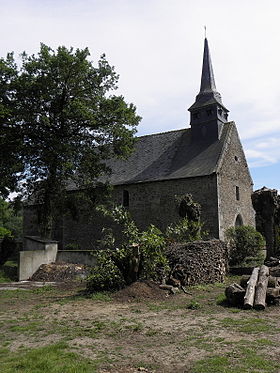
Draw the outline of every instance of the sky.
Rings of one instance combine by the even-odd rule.
[[[280,0],[272,0],[134,0],[0,0],[0,57],[5,57],[8,52],[14,51],[16,56],[25,50],[28,54],[38,53],[41,41],[54,49],[61,45],[68,47],[83,48],[88,47],[91,53],[91,59],[95,65],[101,54],[105,53],[109,62],[120,76],[118,94],[122,94],[128,102],[134,103],[142,120],[138,128],[138,135],[142,135],[185,128],[189,127],[189,113],[187,109],[192,105],[199,91],[202,62],[204,35],[204,25],[206,25],[217,90],[221,93],[224,105],[230,110],[229,119],[236,123],[254,183],[254,190],[265,186],[280,190],[280,80],[279,76],[280,42],[279,20],[280,16]]]

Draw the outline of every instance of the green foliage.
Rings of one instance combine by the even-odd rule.
[[[226,239],[229,245],[230,251],[230,264],[234,265],[242,263],[246,257],[258,257],[261,253],[265,246],[265,241],[262,235],[258,232],[251,226],[241,226],[237,227],[233,227],[228,229],[226,233]]]
[[[157,279],[160,277],[165,275],[169,269],[168,261],[165,255],[164,249],[166,242],[164,237],[162,233],[158,228],[153,225],[150,225],[147,230],[142,232],[140,238],[139,242],[141,262],[140,276],[144,278],[150,278]]]
[[[168,262],[164,253],[165,239],[161,231],[153,225],[150,225],[147,230],[142,232],[137,228],[128,211],[121,207],[116,207],[110,211],[102,207],[98,207],[106,216],[110,216],[114,222],[119,224],[122,228],[123,240],[120,248],[114,248],[115,240],[112,230],[108,229],[104,229],[104,237],[100,244],[103,250],[97,252],[98,267],[93,268],[91,275],[88,278],[87,287],[90,292],[95,291],[114,290],[129,284],[138,279],[157,279],[165,275],[169,270]]]
[[[184,218],[178,222],[167,227],[166,232],[166,236],[168,240],[178,242],[182,242],[184,243],[202,239],[206,237],[207,233],[202,231],[202,228],[203,224],[199,221],[193,221],[186,219],[188,218]]]
[[[14,60],[13,54],[9,53],[6,59],[0,58],[0,196],[4,198],[8,197],[9,193],[16,190],[18,181],[20,180],[19,174],[22,170],[23,167],[22,160],[19,154],[22,148],[22,138],[20,132],[20,126],[15,123],[15,118],[16,104],[14,98],[15,86],[18,76],[18,72]]]
[[[0,239],[3,239],[5,237],[11,237],[11,231],[5,228],[0,226]]]
[[[117,290],[123,287],[125,284],[124,278],[120,270],[117,266],[112,257],[111,252],[106,250],[97,252],[97,266],[93,268],[91,273],[87,279],[87,290],[90,292],[112,290]]]
[[[66,185],[65,181],[69,180],[88,197],[96,186],[96,178],[109,171],[103,160],[113,157],[125,157],[131,152],[137,125],[140,119],[133,104],[127,104],[122,96],[113,95],[112,92],[117,88],[118,76],[106,60],[105,55],[101,56],[95,67],[89,60],[89,49],[75,49],[62,46],[55,51],[42,43],[38,54],[29,56],[24,52],[21,56],[21,67],[17,66],[11,53],[5,59],[0,60],[0,113],[1,129],[6,128],[0,134],[1,143],[10,139],[9,147],[13,150],[12,139],[19,139],[19,145],[14,147],[15,160],[11,155],[11,166],[5,168],[5,190],[15,188],[15,184],[7,180],[18,174],[23,183],[18,184],[22,195],[36,197],[43,205],[40,214],[42,234],[50,235],[54,219],[59,212],[64,209],[67,197],[65,193]],[[20,167],[16,164],[20,158]]]
[[[12,236],[15,238],[22,238],[22,225],[23,221],[22,216],[22,210],[18,211],[14,208],[13,204],[4,200],[0,197],[0,238],[1,238],[6,235],[8,236]]]

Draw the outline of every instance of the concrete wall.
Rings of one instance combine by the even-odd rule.
[[[234,226],[238,215],[240,215],[244,225],[248,225],[255,226],[255,213],[252,204],[251,197],[253,185],[246,160],[241,143],[239,139],[236,127],[233,125],[226,143],[226,147],[224,155],[218,175],[218,188],[220,213],[219,217],[220,231],[220,239],[224,239],[224,232],[230,227]],[[239,187],[239,200],[237,199],[236,192],[236,187]]]
[[[78,264],[82,264],[90,266],[92,266],[96,265],[96,258],[91,254],[93,253],[85,251],[77,250],[65,250],[63,251],[58,251],[57,253],[56,262],[62,262]]]
[[[56,260],[58,245],[53,241],[49,242],[45,241],[45,245],[41,240],[37,241],[37,246],[34,238],[30,239],[26,238],[25,244],[28,250],[20,251],[19,274],[19,281],[27,280],[37,271],[41,264],[47,264],[55,262]]]

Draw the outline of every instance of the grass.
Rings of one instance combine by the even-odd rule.
[[[239,319],[227,317],[220,321],[221,326],[228,328],[234,329],[241,333],[252,334],[256,334],[265,332],[266,333],[274,333],[278,331],[279,330],[274,328],[276,327],[266,320],[261,318],[237,318]]]
[[[272,360],[269,358],[259,355],[253,350],[249,348],[240,347],[240,348],[232,351],[225,356],[216,355],[208,356],[205,358],[201,359],[194,364],[192,369],[192,373],[261,373],[279,373],[280,363]]]
[[[4,348],[0,350],[1,367],[1,373],[14,373],[18,372],[23,373],[90,373],[95,373],[99,364],[105,359],[97,359],[94,361],[84,358],[75,353],[69,351],[69,346],[64,342],[59,342],[61,343],[53,344],[48,346],[20,352],[14,354],[9,352],[8,349]]]
[[[112,299],[112,294],[109,292],[97,292],[92,294],[88,297],[94,301],[109,302],[111,302],[113,298]]]
[[[280,322],[275,315],[276,308],[271,308],[263,312],[238,310],[234,315],[236,309],[223,306],[224,285],[211,284],[192,288],[192,295],[183,293],[160,301],[139,301],[128,304],[115,301],[109,293],[96,293],[91,297],[57,288],[42,287],[37,291],[0,291],[0,373],[80,373],[96,372],[107,368],[111,371],[125,371],[126,367],[149,368],[157,373],[170,370],[177,371],[178,365],[186,364],[186,371],[194,373],[275,373],[280,371],[280,363],[276,362],[279,354],[275,348],[279,342],[279,332]],[[83,358],[86,354],[90,359]]]

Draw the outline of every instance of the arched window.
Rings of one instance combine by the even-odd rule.
[[[127,190],[123,190],[123,206],[125,207],[129,207],[129,192]]]
[[[183,218],[186,218],[187,217],[188,207],[187,203],[185,199],[183,199],[180,204],[179,207],[179,216]]]
[[[235,227],[238,227],[243,225],[243,220],[240,214],[238,214],[235,221]]]

